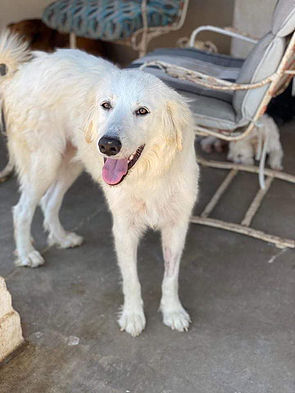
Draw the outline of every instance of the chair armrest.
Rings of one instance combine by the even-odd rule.
[[[222,28],[214,26],[208,25],[205,26],[201,26],[194,30],[191,35],[189,42],[189,47],[194,47],[194,44],[196,37],[200,32],[205,31],[210,31],[218,33],[235,38],[238,38],[245,41],[249,42],[255,45],[258,41],[250,37],[246,36],[234,31],[227,28]]]
[[[242,31],[241,31],[235,27],[231,26],[226,26],[222,28],[226,31],[230,31],[235,33],[243,37],[247,37],[258,42],[260,38],[256,36],[246,33]]]
[[[189,81],[210,89],[228,91],[244,90],[248,90],[258,88],[266,85],[277,79],[280,75],[277,71],[266,78],[258,82],[253,83],[249,84],[242,84],[234,83],[224,80],[205,74],[182,67],[160,61],[149,61],[151,62],[146,62],[141,65],[140,69],[150,66],[158,67],[166,73],[171,76],[183,80],[187,80]]]

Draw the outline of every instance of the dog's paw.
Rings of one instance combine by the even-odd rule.
[[[167,326],[169,326],[172,330],[176,330],[181,332],[186,331],[188,331],[189,325],[191,321],[189,314],[181,307],[180,308],[173,310],[166,311],[162,309],[163,317],[163,323]]]
[[[239,164],[249,166],[253,166],[255,163],[254,159],[252,157],[248,157],[241,154],[238,154],[231,159],[227,158],[232,161],[236,164]]]
[[[125,312],[123,311],[118,321],[120,328],[121,331],[125,331],[134,337],[138,336],[144,329],[146,324],[145,316],[144,315],[143,311],[142,311],[135,313],[131,313]]]
[[[66,249],[67,248],[72,248],[80,246],[83,242],[83,237],[80,236],[73,232],[67,232],[65,236],[61,238],[57,239],[56,237],[52,236],[49,237],[49,245],[51,245],[55,244],[60,248]]]
[[[23,257],[18,257],[14,264],[17,266],[21,266],[34,268],[44,264],[45,260],[37,250],[32,250],[27,256]]]
[[[279,171],[283,169],[282,163],[280,158],[276,158],[270,157],[269,162],[270,167],[274,170],[279,170]]]

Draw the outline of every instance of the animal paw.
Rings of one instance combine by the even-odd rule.
[[[33,250],[26,256],[22,257],[18,257],[14,264],[17,266],[25,266],[33,268],[37,267],[43,264],[44,264],[45,260],[37,250]]]
[[[276,158],[276,157],[274,158],[270,157],[269,162],[270,167],[274,170],[281,170],[283,169],[282,162],[281,158]]]
[[[138,336],[143,330],[145,328],[146,322],[145,317],[143,311],[142,311],[135,313],[125,312],[123,311],[118,321],[119,325],[120,325],[121,331],[125,331],[134,337]]]
[[[83,237],[80,236],[73,232],[67,232],[66,235],[58,239],[53,236],[50,236],[49,239],[49,244],[51,245],[56,244],[59,246],[58,247],[66,249],[67,248],[72,248],[80,246],[83,242]]]
[[[188,314],[182,307],[177,309],[169,311],[166,311],[162,309],[163,317],[163,323],[167,326],[169,326],[172,330],[176,330],[181,332],[188,331],[189,325],[191,321],[189,314]]]

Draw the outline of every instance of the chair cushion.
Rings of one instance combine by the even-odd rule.
[[[272,20],[272,30],[273,34],[282,37],[284,37],[294,32],[295,28],[295,0],[279,0],[276,5],[273,15]]]
[[[141,8],[141,0],[58,0],[48,6],[45,10],[42,17],[43,22],[50,27],[64,33],[74,32],[78,36],[109,41],[121,40],[129,37],[136,31],[143,27]],[[174,22],[179,14],[182,0],[149,0],[147,3],[147,18],[149,27],[166,26]]]
[[[257,82],[267,77],[276,71],[284,53],[286,43],[284,38],[276,37],[271,33],[269,33],[264,36],[252,50],[243,64],[239,77],[237,79],[237,83],[250,83]],[[236,91],[233,96],[233,106],[237,114],[237,120],[243,122],[252,118],[256,111],[269,85],[267,85],[262,87],[245,91]]]
[[[158,49],[150,53],[144,57],[136,60],[132,63],[130,67],[138,67],[145,62],[157,60],[181,66],[191,70],[197,71],[219,78],[232,81],[235,81],[238,76],[244,59],[237,59],[229,56],[209,53],[191,48],[184,48],[168,49]],[[230,103],[232,102],[232,93],[230,92],[214,90],[205,88],[192,82],[171,77],[157,67],[146,67],[145,71],[153,74],[161,79],[171,87],[181,91],[203,95],[220,99]]]
[[[194,116],[196,124],[201,126],[224,130],[233,130],[237,128],[236,115],[231,104],[227,102],[211,97],[180,91],[178,92],[189,100],[189,104]]]
[[[217,53],[212,53],[204,50],[200,50],[195,48],[158,48],[149,54],[158,55],[170,55],[180,57],[184,56],[192,59],[196,59],[201,61],[208,62],[225,67],[233,67],[240,68],[244,60],[240,58],[235,58],[228,55]]]

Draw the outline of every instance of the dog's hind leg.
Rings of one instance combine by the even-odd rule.
[[[268,161],[271,168],[275,170],[281,170],[283,169],[282,162],[283,156],[283,152],[281,148],[278,148],[278,149],[270,151]]]
[[[161,230],[162,240],[162,244],[165,266],[165,270],[162,285],[162,295],[160,309],[163,315],[163,320],[164,324],[170,327],[174,330],[183,331],[187,330],[190,322],[190,318],[188,314],[184,309],[180,301],[178,293],[178,280],[180,261],[185,241],[188,225],[188,220],[181,220],[177,224],[164,226]]]
[[[56,176],[56,171],[60,162],[60,156],[56,154],[51,155],[49,151],[44,154],[32,155],[30,161],[32,164],[30,169],[27,173],[20,176],[21,188],[21,196],[19,201],[13,209],[14,229],[16,245],[16,251],[18,259],[16,261],[16,266],[23,266],[36,267],[44,263],[44,259],[37,250],[35,250],[31,242],[31,224],[35,210],[41,198],[49,187],[53,182]]]
[[[14,165],[12,161],[13,160],[9,160],[9,161],[6,165],[4,169],[0,171],[0,183],[4,182],[10,177],[12,173],[14,168]]]
[[[283,156],[283,149],[279,139],[279,134],[278,132],[275,134],[270,136],[268,142],[268,153],[269,157],[268,158],[268,162],[271,168],[275,170],[282,170],[283,168],[282,164]]]
[[[59,247],[64,248],[76,247],[82,244],[83,238],[72,232],[66,232],[59,220],[59,212],[63,199],[64,195],[83,170],[83,167],[81,163],[77,161],[72,161],[75,151],[68,149],[66,154],[58,170],[57,178],[55,182],[48,190],[41,200],[41,205],[44,215],[44,227],[49,233],[48,242],[50,245],[57,244]]]

